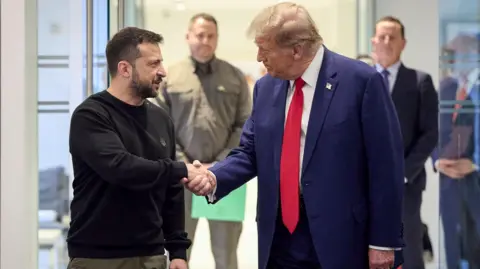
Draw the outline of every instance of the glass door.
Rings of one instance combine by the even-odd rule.
[[[480,267],[480,175],[478,171],[480,164],[480,2],[476,0],[440,0],[438,4],[439,16],[440,56],[440,79],[439,96],[440,100],[438,165],[440,185],[439,192],[440,223],[438,261],[442,268],[452,268],[471,269]],[[446,169],[445,160],[450,161],[452,169]],[[456,156],[449,156],[448,152],[452,150],[452,145]]]
[[[75,108],[89,95],[107,88],[107,76],[104,52],[109,36],[109,1],[79,0],[38,0],[38,53],[37,57],[38,77],[38,132],[39,206],[39,268],[66,268],[68,261],[65,244],[65,238],[69,225],[69,207],[71,196],[71,185],[73,178],[68,142],[70,118]]]

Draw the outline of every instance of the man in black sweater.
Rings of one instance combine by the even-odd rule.
[[[204,177],[205,169],[194,165],[175,161],[175,136],[172,121],[164,110],[150,103],[146,98],[156,97],[160,82],[165,75],[159,43],[163,41],[161,35],[137,28],[125,28],[116,34],[108,44],[106,50],[107,63],[112,79],[111,88],[91,96],[78,106],[72,116],[69,141],[74,173],[73,187],[74,195],[71,205],[71,226],[68,233],[69,269],[167,269],[165,249],[170,253],[170,269],[187,269],[186,251],[190,245],[184,226],[184,191],[181,178],[200,180],[199,187],[208,190],[215,184]]]

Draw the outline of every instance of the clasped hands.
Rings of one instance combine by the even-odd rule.
[[[193,164],[187,164],[188,174],[188,178],[183,178],[182,181],[185,187],[193,193],[199,196],[205,196],[211,194],[215,190],[216,184],[216,179],[212,172],[208,171],[206,165],[202,165],[198,160],[194,160]]]
[[[460,159],[442,159],[438,160],[436,164],[436,168],[442,173],[453,179],[462,179],[476,170],[475,166],[471,160],[466,158]]]

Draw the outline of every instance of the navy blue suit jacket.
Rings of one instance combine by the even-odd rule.
[[[351,268],[368,269],[368,246],[403,248],[402,231],[402,203],[404,180],[403,148],[400,127],[392,100],[380,74],[365,63],[350,59],[325,49],[324,58],[315,91],[306,137],[301,180],[304,200],[314,246],[320,263],[324,269]],[[258,175],[257,229],[258,233],[259,269],[265,269],[275,229],[279,202],[279,173],[287,91],[289,82],[266,75],[256,83],[254,91],[254,107],[250,117],[244,126],[239,147],[233,150],[225,160],[210,168],[217,178],[216,198],[220,199]]]

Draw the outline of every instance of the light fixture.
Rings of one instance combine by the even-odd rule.
[[[186,8],[186,6],[183,0],[177,0],[173,1],[175,2],[175,8],[180,11],[184,11]]]

